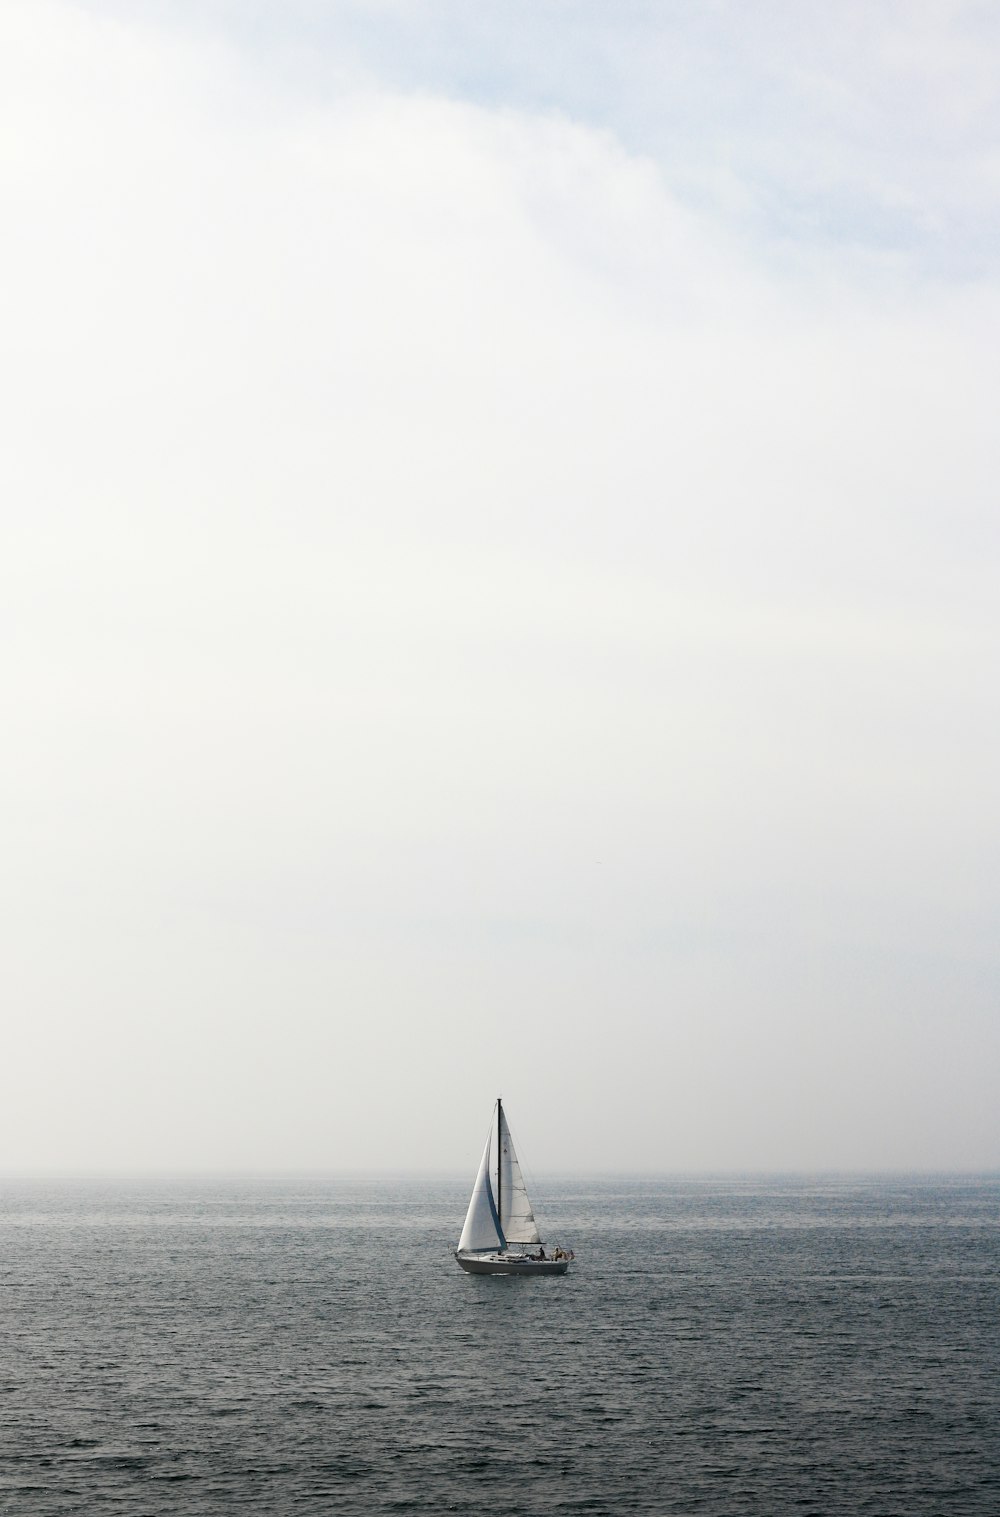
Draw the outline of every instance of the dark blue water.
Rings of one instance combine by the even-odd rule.
[[[450,1257],[467,1204],[468,1182],[315,1180],[5,1183],[0,1218],[0,1509],[2,1514],[414,1513],[496,1511],[505,1513],[856,1514],[959,1517],[1000,1513],[1000,1180],[648,1181],[552,1182],[541,1189],[548,1236],[574,1246],[578,1262],[563,1280],[468,1277]]]

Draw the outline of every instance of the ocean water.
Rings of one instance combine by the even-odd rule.
[[[577,1261],[566,1278],[531,1280],[466,1276],[450,1255],[466,1209],[469,1180],[332,1179],[4,1182],[0,1204],[0,1512],[7,1514],[284,1514],[496,1512],[519,1514],[871,1514],[875,1517],[995,1517],[1000,1510],[1000,1179],[620,1180],[542,1182],[545,1234],[576,1249]]]

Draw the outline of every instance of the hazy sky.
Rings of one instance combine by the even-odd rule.
[[[1000,515],[1000,8],[990,4],[503,1],[6,2],[0,10],[0,155],[3,1038],[0,1169],[386,1167],[474,1171],[498,1090],[533,1170],[1000,1166]]]

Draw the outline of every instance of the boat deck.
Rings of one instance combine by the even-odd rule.
[[[493,1253],[463,1253],[456,1250],[455,1257],[460,1266],[468,1272],[479,1274],[534,1275],[561,1275],[566,1273],[570,1262],[570,1257],[539,1259],[524,1255]]]

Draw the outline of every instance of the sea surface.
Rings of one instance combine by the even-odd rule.
[[[564,1279],[468,1277],[451,1257],[467,1204],[469,1179],[313,1178],[4,1182],[0,1188],[0,1512],[7,1514],[336,1514],[340,1513],[657,1514],[992,1517],[1000,1512],[1000,1178],[640,1179],[542,1180],[539,1197],[548,1239],[574,1247],[577,1261]]]

